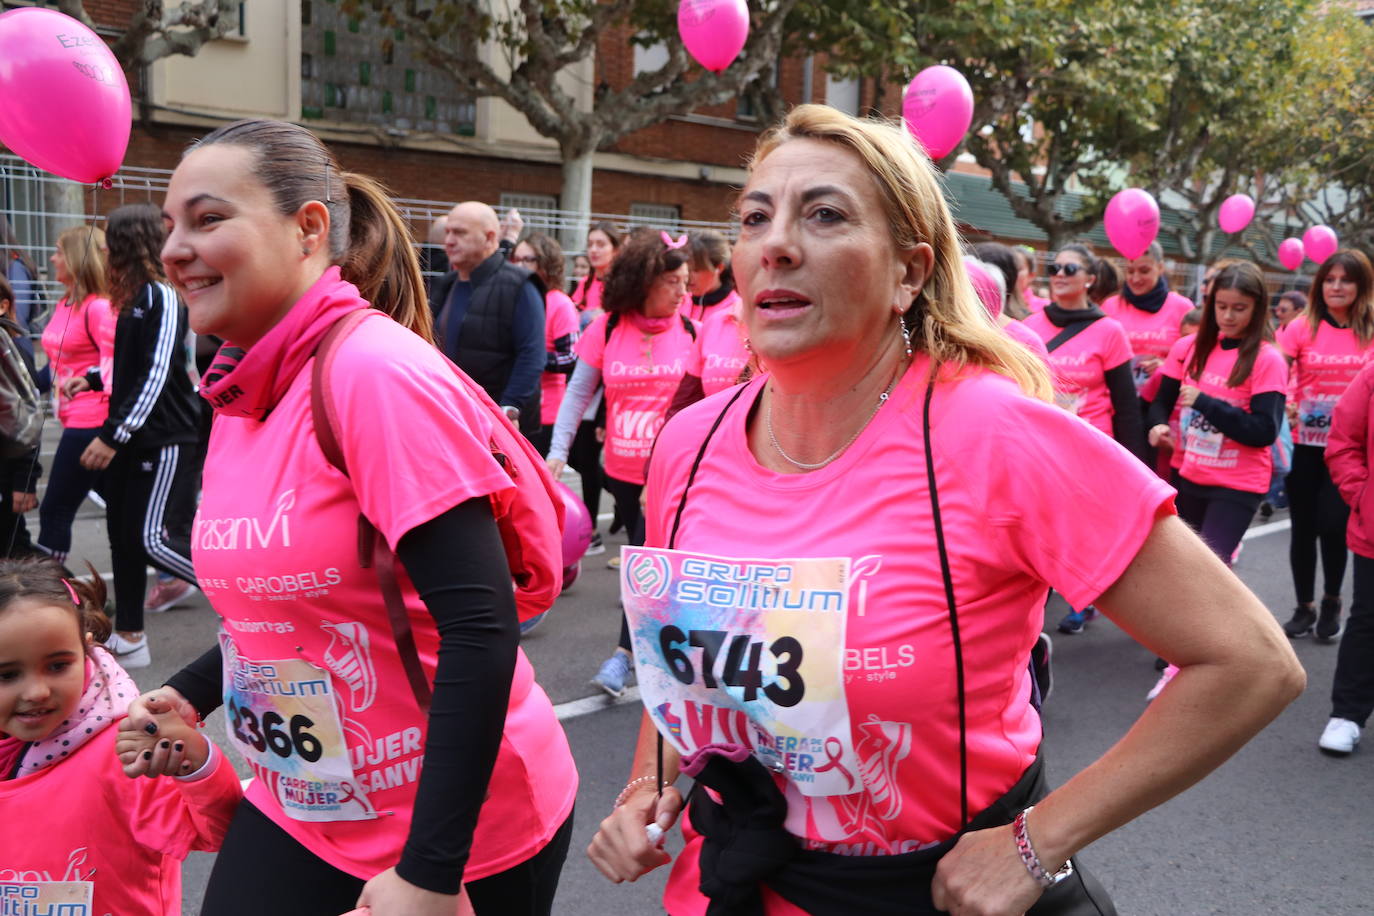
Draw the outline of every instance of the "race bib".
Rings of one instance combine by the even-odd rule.
[[[1338,397],[1310,397],[1301,400],[1299,406],[1299,417],[1298,440],[1299,444],[1325,446],[1328,439],[1332,417]]]
[[[1084,399],[1083,392],[1068,392],[1056,390],[1054,395],[1056,405],[1077,417]]]
[[[0,916],[92,916],[93,896],[93,883],[89,881],[40,881],[36,882],[0,882]]]
[[[1144,368],[1142,364],[1145,359],[1150,358],[1146,356],[1133,356],[1130,362],[1132,377],[1138,393],[1142,391],[1149,382],[1153,375],[1152,371]]]
[[[228,737],[254,769],[255,776],[263,780],[288,816],[299,821],[340,821],[372,819],[377,816],[363,788],[356,781],[345,742],[333,681],[326,671],[300,658],[259,661],[241,657],[232,638],[222,632],[224,698]]]
[[[1181,410],[1179,421],[1185,451],[1201,456],[1216,458],[1220,456],[1222,450],[1224,437],[1200,412],[1191,407]]]
[[[749,747],[760,762],[789,779],[804,796],[838,796],[864,790],[853,746],[842,669],[849,601],[850,559],[844,558],[777,560],[730,559],[650,548],[627,548],[622,555],[621,593],[630,628],[642,701],[663,737],[685,755],[713,743]]]

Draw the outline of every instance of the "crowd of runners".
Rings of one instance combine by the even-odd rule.
[[[1352,753],[1374,705],[1374,506],[1363,512],[1374,446],[1374,269],[1362,251],[1341,249],[1319,265],[1307,294],[1271,289],[1258,265],[1238,259],[1210,264],[1195,300],[1170,289],[1159,245],[1118,267],[1083,244],[1065,245],[1043,267],[1026,248],[961,241],[933,166],[901,127],[803,104],[760,140],[738,201],[737,237],[594,224],[574,260],[547,234],[520,235],[504,256],[544,290],[546,358],[529,460],[512,418],[443,357],[411,230],[374,179],[346,171],[307,129],[265,120],[216,129],[186,152],[159,204],[120,207],[100,229],[76,226],[59,236],[52,273],[66,290],[41,336],[61,433],[31,550],[23,520],[33,488],[20,468],[11,479],[10,555],[0,568],[0,811],[54,828],[0,842],[21,914],[73,900],[94,914],[179,913],[181,860],[193,849],[218,850],[203,914],[550,914],[569,845],[579,778],[561,725],[519,643],[544,530],[536,522],[546,485],[575,469],[592,520],[605,489],[630,546],[607,562],[621,570],[621,638],[586,671],[595,688],[617,697],[636,678],[645,712],[623,790],[586,854],[615,883],[668,864],[663,832],[683,829],[663,903],[669,914],[1115,913],[1107,890],[1075,861],[1077,851],[1202,779],[1274,718],[1306,684],[1289,639],[1340,643],[1329,721],[1312,735],[1326,753]],[[1159,679],[1133,728],[1103,756],[1056,787],[1045,782],[1041,718],[1049,639],[1080,634],[1102,613],[1158,656]],[[223,620],[220,638],[161,686],[140,695],[126,671],[152,661],[144,615],[184,599],[196,586]],[[1282,625],[1229,570],[1256,513],[1289,508],[1295,609]],[[75,510],[92,490],[106,502],[115,592],[67,568]],[[255,777],[242,790],[229,757],[197,725],[223,706],[231,743]],[[903,660],[890,679],[853,678],[870,653]],[[1050,589],[1072,610],[1043,634]],[[0,281],[0,311],[16,314],[16,291]],[[1351,550],[1355,600],[1340,602]],[[46,811],[56,798],[75,815],[56,824]],[[147,595],[146,563],[166,574]]]

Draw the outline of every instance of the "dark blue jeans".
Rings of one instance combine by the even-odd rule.
[[[103,496],[103,471],[88,471],[80,465],[80,457],[99,432],[97,428],[68,428],[63,430],[49,471],[47,488],[39,510],[40,532],[38,539],[38,546],[64,563],[71,548],[73,523],[80,506],[90,491],[95,490]]]

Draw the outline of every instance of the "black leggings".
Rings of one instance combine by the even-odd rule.
[[[601,457],[602,445],[596,438],[597,422],[592,420],[582,420],[579,426],[569,452],[568,464],[577,471],[581,479],[583,501],[590,515],[595,530],[599,513],[604,474],[600,461]]]
[[[199,481],[199,448],[195,445],[170,445],[148,449],[119,449],[106,471],[107,527],[110,544],[116,609],[115,626],[119,631],[142,632],[147,582],[146,564],[150,564],[193,585],[196,581],[190,557],[191,530]]]
[[[1349,510],[1331,479],[1324,460],[1324,449],[1316,446],[1294,445],[1292,468],[1285,480],[1285,488],[1289,498],[1291,523],[1290,562],[1298,604],[1311,605],[1314,600],[1317,552],[1317,545],[1320,540],[1325,595],[1337,596],[1341,593],[1347,560],[1346,531]]]
[[[604,478],[606,489],[612,494],[617,514],[624,524],[627,532],[628,542],[631,546],[642,546],[645,539],[645,527],[639,500],[644,485],[619,480],[608,475]],[[621,630],[618,646],[628,652],[631,651],[631,640],[627,620],[622,613]]]
[[[200,912],[202,916],[337,916],[353,910],[366,882],[324,862],[245,800],[236,809],[211,873]],[[464,885],[477,916],[549,916],[570,842],[573,820],[571,813],[549,843],[531,858],[504,871]]]
[[[89,471],[81,466],[80,457],[99,432],[99,427],[89,428],[68,428],[63,431],[49,470],[47,487],[39,510],[40,530],[38,545],[60,562],[65,562],[71,548],[73,523],[81,505],[90,491],[95,490],[103,495],[103,471]]]
[[[1233,491],[1235,499],[1213,496],[1206,496],[1189,491],[1185,481],[1177,494],[1176,505],[1180,518],[1196,530],[1208,547],[1230,568],[1234,554],[1253,518],[1262,495]]]

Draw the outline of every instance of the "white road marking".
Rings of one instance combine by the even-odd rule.
[[[1242,540],[1246,541],[1281,531],[1289,530],[1291,527],[1291,520],[1282,520],[1266,524],[1249,528],[1243,536]]]
[[[605,710],[613,707],[630,703],[639,703],[640,695],[637,685],[626,688],[621,698],[613,698],[603,693],[563,703],[554,707],[558,720],[563,721]]]

